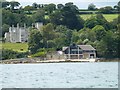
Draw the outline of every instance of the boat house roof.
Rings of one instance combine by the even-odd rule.
[[[76,45],[79,47],[83,50],[97,50],[94,48],[90,45]],[[67,47],[63,47],[63,51],[64,51],[68,48],[71,46]]]

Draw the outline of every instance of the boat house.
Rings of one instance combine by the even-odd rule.
[[[96,49],[95,49],[90,45],[79,45],[73,44],[67,47],[63,47],[62,51],[63,51],[65,59],[91,59],[96,58]]]

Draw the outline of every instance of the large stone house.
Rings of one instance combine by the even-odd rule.
[[[8,42],[16,43],[17,42],[27,42],[28,40],[28,30],[24,24],[24,27],[20,27],[18,23],[16,28],[15,26],[14,28],[13,24],[12,27],[9,28],[9,32],[6,32],[5,35],[5,40]]]
[[[67,47],[63,47],[63,50],[62,50],[64,54],[65,59],[85,59],[96,58],[96,49],[95,49],[90,45],[79,45],[73,44]]]
[[[28,41],[29,31],[29,27],[28,29],[24,23],[24,27],[20,27],[18,23],[16,28],[15,26],[14,28],[14,25],[11,25],[13,26],[9,28],[9,32],[6,32],[5,35],[5,40],[6,42],[17,43],[18,42],[23,43]],[[32,27],[35,27],[35,28],[40,30],[43,25],[43,23],[38,22],[34,24],[34,26],[32,24]]]

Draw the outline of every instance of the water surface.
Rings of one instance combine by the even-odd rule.
[[[0,77],[2,77],[1,80],[2,78],[0,85],[1,88],[117,88],[118,86],[118,63],[116,62],[100,62],[98,63],[51,63],[33,64],[6,64],[0,65],[1,68],[2,66],[2,69],[0,73]]]

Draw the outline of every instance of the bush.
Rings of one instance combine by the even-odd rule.
[[[45,57],[46,56],[46,52],[38,52],[34,54],[33,53],[32,57]]]
[[[1,58],[2,60],[11,59],[19,58],[23,58],[27,57],[28,53],[26,52],[23,53],[22,51],[22,53],[11,50],[5,49],[4,49],[0,50],[1,52],[2,50],[1,56],[3,57]]]
[[[44,58],[45,57],[47,53],[46,49],[42,48],[43,49],[40,49],[36,52],[38,53],[33,54],[32,57],[40,57]]]

